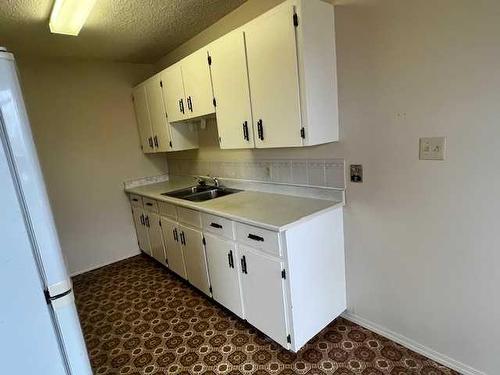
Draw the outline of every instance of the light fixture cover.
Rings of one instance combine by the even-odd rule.
[[[50,30],[52,33],[56,33],[77,36],[82,28],[92,9],[95,4],[96,0],[55,0],[52,10],[49,23]]]

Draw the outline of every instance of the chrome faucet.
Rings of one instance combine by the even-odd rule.
[[[218,188],[219,186],[220,188],[220,183],[217,177],[213,177],[210,179],[212,179],[214,186]]]

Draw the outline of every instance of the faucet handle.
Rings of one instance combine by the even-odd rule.
[[[200,186],[201,185],[206,185],[206,179],[201,176],[195,176],[194,178]]]

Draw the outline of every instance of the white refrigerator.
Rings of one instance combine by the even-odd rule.
[[[71,374],[84,375],[92,373],[74,301],[71,280],[66,270],[31,131],[20,87],[13,55],[0,46],[0,286],[1,290],[0,307],[0,374]]]

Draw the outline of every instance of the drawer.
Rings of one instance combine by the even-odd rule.
[[[144,207],[143,206],[143,201],[141,196],[134,194],[130,194],[129,197],[130,202],[132,206]]]
[[[201,228],[201,215],[198,211],[181,207],[177,207],[178,222],[190,225],[197,228]]]
[[[231,239],[235,239],[234,228],[234,222],[230,220],[221,217],[208,214],[202,214],[202,225],[203,229],[209,232]]]
[[[261,250],[276,256],[281,256],[282,253],[280,248],[279,233],[246,224],[236,223],[236,231],[237,241],[242,244],[247,245],[253,248]]]
[[[177,218],[177,208],[175,205],[165,202],[158,202],[158,205],[159,215],[169,217],[175,219]]]
[[[149,198],[143,197],[143,200],[144,208],[149,211],[154,212],[158,212],[158,208],[157,201],[153,199]]]

